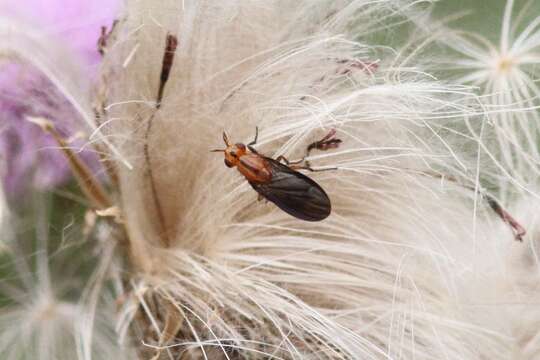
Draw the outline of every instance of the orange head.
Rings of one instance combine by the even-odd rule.
[[[247,153],[246,147],[243,143],[230,144],[227,134],[223,131],[223,139],[226,145],[226,149],[219,149],[211,150],[211,152],[224,152],[225,156],[225,165],[228,167],[233,167],[237,165],[239,161],[239,158]]]

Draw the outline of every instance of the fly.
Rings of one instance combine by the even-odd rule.
[[[342,141],[334,137],[336,132],[333,128],[322,140],[311,143],[307,148],[306,154],[302,159],[292,162],[281,156],[275,159],[260,154],[252,147],[257,143],[258,133],[256,128],[255,140],[246,145],[242,143],[230,144],[227,133],[223,132],[223,139],[226,145],[225,149],[212,150],[212,152],[224,152],[225,158],[225,166],[230,167],[236,167],[252,187],[262,197],[273,203],[287,213],[297,218],[308,221],[320,221],[328,217],[331,212],[331,202],[325,191],[315,181],[296,170],[323,171],[332,169],[312,169],[306,158],[313,149],[324,150],[338,147]]]

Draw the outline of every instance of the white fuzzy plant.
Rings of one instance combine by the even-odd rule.
[[[39,347],[13,325],[0,326],[0,345],[15,360],[25,355],[25,345],[52,359],[108,359],[112,358],[177,359],[534,359],[540,355],[538,299],[535,214],[537,201],[534,182],[522,184],[527,174],[523,174],[514,193],[522,199],[514,214],[529,230],[524,242],[516,242],[511,228],[488,205],[488,195],[479,180],[497,184],[501,177],[482,171],[486,159],[492,159],[511,177],[517,171],[537,171],[537,154],[527,170],[521,163],[502,161],[483,143],[489,114],[474,88],[434,78],[415,64],[415,52],[375,44],[373,34],[409,21],[427,3],[420,1],[177,1],[131,0],[106,42],[101,78],[93,102],[97,117],[90,140],[98,145],[111,177],[111,192],[105,196],[88,180],[82,182],[100,215],[114,215],[95,243],[103,256],[76,306],[57,306],[39,314],[39,322],[20,309],[43,309],[41,299],[53,299],[46,261],[41,258],[42,277],[26,290],[39,293],[25,298],[24,290],[8,289],[19,302],[0,314],[0,324],[16,323],[38,333]],[[334,167],[338,170],[309,174],[329,192],[333,214],[321,223],[307,223],[291,217],[269,203],[257,202],[257,195],[240,175],[224,166],[222,157],[208,150],[221,146],[221,131],[226,130],[234,142],[250,142],[257,127],[261,130],[257,150],[269,156],[301,157],[306,146],[333,128],[344,143],[332,151],[312,153],[310,160],[315,168]],[[74,339],[58,348],[57,333],[41,326],[45,323]],[[528,136],[509,125],[504,131],[518,137]],[[170,70],[165,83],[162,70],[164,57]],[[43,322],[43,313],[58,322]],[[110,326],[116,326],[116,336],[110,336]],[[537,103],[530,97],[529,109]],[[117,305],[116,317],[109,316]]]
[[[511,197],[517,187],[533,196],[532,190],[527,187],[534,183],[538,177],[539,114],[537,108],[540,89],[537,83],[540,60],[538,53],[540,46],[540,17],[534,17],[527,22],[523,21],[534,11],[534,1],[520,1],[508,0],[502,15],[501,29],[497,45],[480,34],[461,31],[448,32],[441,40],[458,53],[457,58],[451,58],[450,66],[444,67],[461,71],[461,75],[456,82],[477,86],[481,95],[479,99],[484,105],[489,123],[489,128],[482,145],[488,148],[498,173],[503,175],[497,182],[502,198]]]

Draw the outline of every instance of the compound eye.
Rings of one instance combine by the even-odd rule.
[[[224,162],[226,166],[230,168],[233,167],[233,164],[226,159],[224,159]]]
[[[231,150],[230,154],[232,157],[237,158],[237,156],[236,152],[232,151]]]

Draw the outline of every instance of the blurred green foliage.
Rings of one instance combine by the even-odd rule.
[[[23,289],[25,285],[19,271],[23,270],[24,276],[31,276],[25,281],[36,282],[39,270],[37,262],[40,253],[46,251],[49,261],[50,273],[66,275],[70,283],[65,286],[57,286],[64,291],[57,296],[65,300],[76,300],[80,295],[73,292],[83,282],[87,280],[95,265],[94,247],[89,244],[87,237],[83,232],[87,207],[75,181],[50,192],[33,192],[29,195],[10,202],[16,221],[12,223],[15,234],[16,246],[12,247],[12,251],[0,252],[0,307],[14,303],[2,290],[2,283]],[[46,250],[39,245],[45,240],[47,244]],[[56,281],[53,277],[52,282]]]
[[[506,0],[439,0],[434,7],[434,17],[438,19],[443,19],[458,14],[463,14],[459,18],[449,23],[449,26],[455,29],[477,32],[494,43],[498,44],[503,15],[507,2]],[[512,18],[516,19],[522,11],[523,15],[518,28],[521,29],[537,16],[540,16],[540,0],[515,0],[513,5]]]

